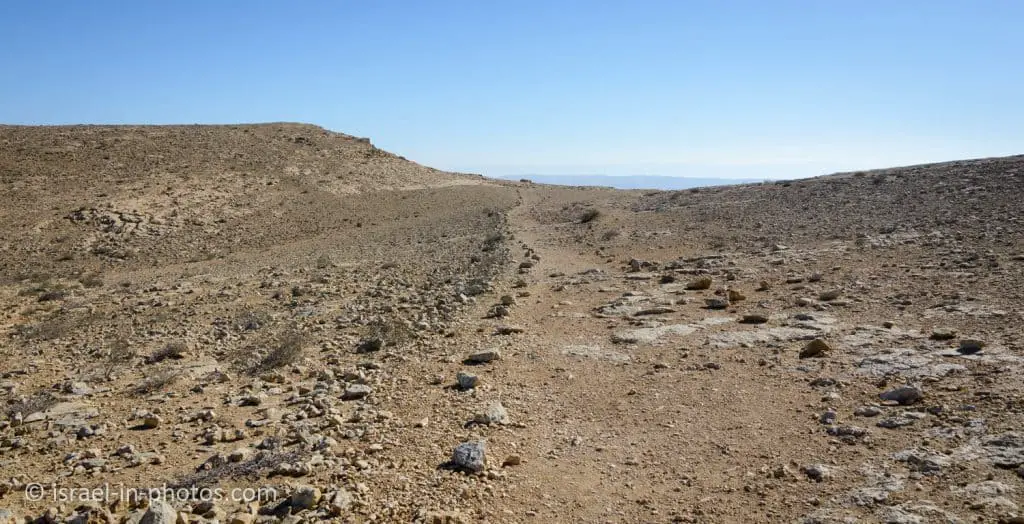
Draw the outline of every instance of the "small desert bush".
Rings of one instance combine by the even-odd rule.
[[[306,341],[305,336],[296,329],[292,328],[284,331],[277,336],[269,350],[250,371],[254,373],[260,373],[284,367],[298,362],[301,357]]]
[[[160,391],[174,384],[181,377],[181,373],[177,370],[169,369],[164,369],[156,372],[146,377],[132,389],[133,394],[141,396],[150,395]]]
[[[594,208],[589,208],[584,211],[581,215],[579,219],[580,223],[589,223],[597,219],[601,215],[600,211]]]
[[[49,283],[39,283],[20,290],[18,293],[19,297],[33,296],[37,296],[41,294],[46,292],[49,286]]]
[[[41,391],[8,405],[5,411],[7,418],[13,418],[18,412],[26,416],[33,413],[44,411],[57,403],[59,400],[50,393],[45,391]]]
[[[52,291],[47,291],[39,295],[37,300],[40,302],[46,302],[59,300],[63,300],[67,295],[65,291],[61,290],[54,290]]]
[[[18,336],[26,340],[52,341],[64,337],[74,330],[74,319],[63,316],[56,316],[31,324],[18,326],[14,331]]]
[[[255,331],[267,326],[271,323],[272,319],[269,313],[262,311],[254,311],[251,310],[243,312],[236,317],[233,322],[234,328],[238,331]]]
[[[484,240],[482,250],[486,252],[494,249],[502,243],[505,239],[505,235],[501,232],[494,232],[487,235]]]
[[[273,472],[279,465],[301,461],[303,457],[300,453],[293,451],[286,452],[261,450],[257,452],[250,458],[241,462],[221,462],[211,466],[206,464],[198,468],[196,472],[179,478],[169,483],[169,487],[175,490],[185,488],[205,488],[218,485],[225,480],[244,479],[254,480],[262,478]]]
[[[175,342],[171,342],[153,352],[146,360],[150,364],[158,363],[168,359],[183,359],[188,350],[187,345],[183,342],[177,341]]]
[[[415,335],[411,329],[402,321],[395,319],[377,319],[367,325],[367,334],[360,342],[357,347],[357,352],[369,352],[378,351],[386,347],[396,347],[401,346],[413,339]]]
[[[83,287],[88,288],[97,288],[101,287],[105,284],[98,274],[88,274],[82,276],[79,281]]]
[[[131,366],[135,353],[131,348],[127,340],[123,338],[118,338],[111,342],[104,367],[104,377],[110,380],[114,375],[115,371],[121,368],[125,368]]]
[[[321,254],[317,259],[315,263],[317,269],[327,269],[333,267],[333,262],[329,255],[325,254]]]

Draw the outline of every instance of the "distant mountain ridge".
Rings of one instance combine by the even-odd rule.
[[[697,187],[721,186],[763,182],[765,180],[748,178],[686,177],[647,175],[498,175],[497,178],[508,180],[516,180],[525,179],[537,183],[572,186],[587,186],[610,187],[621,189],[648,189],[671,190],[687,189]]]

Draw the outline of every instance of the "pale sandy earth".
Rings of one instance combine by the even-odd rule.
[[[352,137],[298,123],[230,126],[0,128],[0,522],[509,522],[1024,522],[1024,205],[1024,156],[825,176],[815,179],[674,192],[616,191],[497,181],[425,168]],[[67,487],[271,488],[277,495],[257,503],[135,500],[53,501]],[[453,450],[463,442],[483,442],[484,463],[452,464]],[[460,389],[458,373],[476,375],[476,387]],[[43,501],[27,499],[34,483],[44,486]]]

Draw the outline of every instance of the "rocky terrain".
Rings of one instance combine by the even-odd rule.
[[[304,124],[226,126],[0,128],[0,522],[610,522],[1024,522],[1024,157],[1007,157],[825,176],[813,179],[669,192],[622,191],[498,181],[429,169],[376,148],[368,141]]]

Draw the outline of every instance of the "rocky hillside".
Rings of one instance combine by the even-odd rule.
[[[1021,340],[1024,276],[1024,156],[833,175],[812,179],[671,192],[621,191],[493,181],[428,169],[372,147],[367,141],[301,124],[243,126],[0,128],[0,428],[0,523],[11,522],[467,522],[1021,522],[1024,487],[1024,344]],[[125,489],[169,488],[161,500]],[[72,488],[109,489],[69,498]]]
[[[373,147],[368,141],[307,125],[274,124],[229,126],[82,126],[43,128],[0,126],[0,176],[5,204],[0,244],[13,254],[4,263],[27,262],[25,267],[2,267],[4,275],[22,276],[26,270],[51,269],[50,262],[97,258],[120,264],[152,265],[217,257],[239,249],[265,249],[281,240],[331,233],[362,234],[361,226],[394,225],[396,220],[416,220],[422,209],[399,210],[391,217],[380,203],[362,195],[392,190],[423,191],[452,185],[478,185],[481,178],[445,173],[418,165]]]

